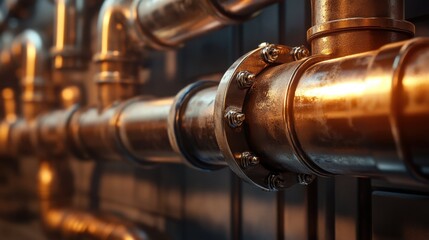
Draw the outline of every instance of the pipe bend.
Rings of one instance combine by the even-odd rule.
[[[136,90],[135,86],[138,82],[138,68],[136,47],[134,39],[133,23],[133,0],[107,0],[102,7],[98,18],[97,31],[98,36],[97,43],[97,50],[93,60],[99,67],[98,71],[95,76],[95,80],[98,86],[98,97],[100,105],[100,109],[105,109],[116,102],[135,96]]]
[[[22,88],[21,99],[23,103],[23,108],[22,110],[25,118],[34,118],[39,113],[46,109],[46,104],[51,98],[50,94],[47,94],[48,87],[48,83],[44,75],[46,66],[45,64],[46,56],[42,36],[37,31],[31,30],[26,30],[18,35],[13,41],[10,48],[11,64],[18,70],[19,74],[20,84]]]
[[[131,38],[132,34],[132,6],[133,0],[106,0],[103,4],[99,14],[97,25],[97,37],[98,35],[96,53],[94,57],[94,62],[113,61],[130,61],[130,58],[133,54],[131,50],[133,45]]]

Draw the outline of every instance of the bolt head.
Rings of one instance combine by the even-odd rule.
[[[310,51],[304,46],[301,46],[293,48],[293,51],[292,49],[293,56],[296,61],[304,58],[309,56],[310,55]]]
[[[262,49],[262,54],[263,58],[266,63],[273,63],[278,59],[280,52],[280,50],[274,44],[270,44],[266,46]]]
[[[268,189],[273,190],[271,191],[276,191],[282,189],[283,189],[287,186],[285,186],[285,181],[281,175],[274,173],[273,173],[269,175],[267,179],[268,183]]]
[[[258,157],[253,154],[254,153],[248,152],[247,151],[242,153],[241,152],[240,158],[242,167],[245,168],[259,164],[260,161]]]
[[[225,118],[231,128],[235,128],[240,127],[243,123],[245,119],[245,114],[233,109],[231,109],[225,114]]]
[[[255,74],[251,73],[248,71],[241,71],[237,74],[236,79],[237,83],[240,88],[247,88],[251,87],[255,79]]]

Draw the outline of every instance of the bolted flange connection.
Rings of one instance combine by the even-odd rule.
[[[262,160],[252,152],[246,134],[249,129],[241,128],[246,118],[244,111],[246,98],[249,90],[255,82],[259,80],[257,76],[265,70],[278,65],[293,62],[308,55],[308,51],[303,47],[298,47],[294,48],[286,46],[266,43],[261,43],[258,48],[251,51],[239,58],[227,71],[224,75],[219,85],[215,101],[215,106],[224,111],[215,111],[214,121],[216,140],[226,161],[232,170],[242,179],[267,191],[274,191],[283,189],[297,183],[298,179],[297,174],[284,169],[279,170],[273,169],[261,164]]]
[[[276,173],[271,173],[267,178],[267,185],[270,191],[275,191],[286,188],[285,181],[282,176]]]
[[[230,110],[226,112],[228,113],[225,114],[225,118],[231,128],[235,128],[240,127],[243,123],[245,119],[245,114],[237,110],[233,109]]]
[[[315,178],[315,176],[314,175],[306,174],[298,174],[298,183],[302,185],[309,185]]]
[[[250,152],[246,152],[248,151],[241,153],[240,158],[242,167],[245,168],[259,164],[260,161],[259,158]]]
[[[241,71],[237,74],[236,79],[237,83],[240,88],[242,88],[242,89],[251,87],[254,81],[256,76],[252,73],[248,71]]]
[[[268,63],[273,63],[278,59],[280,52],[280,51],[276,46],[275,44],[261,43],[259,46],[263,47],[262,52],[262,56],[265,62]]]

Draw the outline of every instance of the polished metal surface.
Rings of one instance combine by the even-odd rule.
[[[199,81],[188,86],[176,95],[175,99],[171,107],[168,119],[168,132],[171,146],[185,157],[190,166],[203,170],[217,170],[223,168],[226,164],[217,144],[214,134],[214,99],[216,91],[217,81]]]
[[[406,141],[395,136],[398,121],[406,123],[423,121],[426,115],[417,113],[417,109],[426,109],[424,99],[402,102],[405,96],[413,95],[412,85],[424,89],[425,85],[412,77],[399,78],[401,89],[396,89],[393,82],[396,72],[410,72],[407,68],[416,69],[415,63],[424,64],[426,40],[415,40],[386,46],[377,51],[326,61],[315,61],[310,64],[287,64],[274,67],[265,72],[267,77],[260,81],[256,80],[251,91],[246,111],[249,120],[250,138],[256,148],[256,152],[268,157],[276,167],[301,171],[300,166],[293,162],[293,150],[287,136],[288,132],[293,130],[299,147],[305,153],[304,164],[309,161],[327,173],[379,177],[404,180],[416,174],[408,171],[409,165],[403,158],[398,141]],[[427,167],[423,156],[424,148],[422,144],[426,141],[424,136],[415,133],[408,135],[407,148],[412,146],[416,153],[411,153],[414,157],[411,164],[420,164],[416,169],[420,172]],[[421,56],[418,62],[402,60],[408,51]],[[288,92],[286,88],[287,83],[296,81],[296,85]],[[293,105],[287,105],[287,96],[293,93]],[[409,131],[414,127],[401,125],[401,131]],[[291,128],[285,128],[285,118],[287,122],[294,120]],[[285,110],[293,108],[293,115],[285,115]],[[411,79],[413,85],[402,82]],[[392,116],[393,112],[398,110],[401,114]],[[394,65],[395,61],[405,62],[400,65]],[[393,105],[393,100],[400,101],[399,105]],[[409,111],[414,113],[409,115],[402,114]],[[300,80],[289,79],[291,75]],[[257,104],[262,100],[265,104]],[[418,130],[424,132],[424,127]],[[277,101],[282,97],[284,101]],[[266,131],[260,129],[272,129]]]
[[[251,148],[252,144],[247,141],[247,137],[245,131],[244,121],[249,122],[250,117],[243,110],[247,93],[246,89],[243,89],[241,82],[241,72],[246,71],[257,76],[271,67],[275,64],[282,64],[294,61],[295,59],[293,48],[285,46],[263,43],[256,49],[243,56],[239,59],[230,67],[221,80],[216,97],[214,119],[216,139],[218,143],[222,153],[231,169],[239,176],[246,181],[251,183],[265,190],[269,190],[273,191],[291,186],[297,182],[297,176],[288,171],[278,171],[278,169],[267,168],[263,156],[260,164],[255,164],[250,167],[242,163],[243,158],[242,154],[246,152],[252,152]],[[264,115],[270,115],[267,111]],[[260,116],[252,116],[256,118],[260,118]]]
[[[389,42],[399,41],[407,39],[414,35],[414,26],[410,23],[404,20],[403,0],[382,0],[378,1],[364,0],[353,1],[353,3],[342,0],[311,0],[312,14],[312,27],[308,30],[307,35],[308,40],[311,44],[313,54],[327,54],[335,56],[344,56],[352,54],[376,49]]]
[[[177,47],[184,43],[186,40],[230,24],[242,22],[263,8],[278,1],[279,0],[253,0],[249,1],[245,0],[193,0],[189,1],[179,0],[175,1],[167,0],[156,1],[140,0],[138,4],[138,11],[137,13],[141,29],[147,39],[143,44],[147,45],[156,49],[171,48]]]
[[[99,15],[97,25],[97,47],[93,60],[98,66],[98,72],[94,77],[97,85],[99,109],[102,109],[118,103],[118,101],[125,100],[136,95],[136,85],[138,82],[138,69],[137,58],[138,54],[133,47],[134,46],[132,37],[133,31],[136,27],[133,24],[134,19],[133,0],[108,0],[103,3]]]

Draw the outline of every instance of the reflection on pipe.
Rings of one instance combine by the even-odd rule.
[[[182,1],[184,0],[172,1],[168,0],[152,1],[140,0],[138,4],[138,23],[141,31],[146,39],[142,44],[157,49],[174,48],[179,46],[189,39],[219,28],[246,20],[264,7],[279,1],[280,0],[235,0],[231,1],[215,0],[198,0]]]
[[[99,71],[96,76],[96,81],[98,85],[98,98],[101,110],[116,102],[135,96],[138,82],[139,51],[145,48],[163,49],[177,47],[186,40],[226,25],[242,21],[255,12],[277,1],[271,0],[239,1],[228,1],[194,0],[188,1],[178,0],[174,1],[168,0],[153,1],[139,0],[108,0],[103,3],[99,16],[97,28],[97,51],[93,59],[99,67]]]
[[[51,54],[53,57],[53,67],[55,70],[74,69],[86,69],[91,56],[89,55],[91,50],[90,41],[90,34],[91,20],[97,6],[100,4],[101,0],[55,0],[54,45],[51,50]]]
[[[47,78],[45,76],[46,65],[45,64],[46,60],[43,45],[43,40],[41,36],[38,32],[31,30],[26,30],[14,39],[10,48],[11,64],[19,69],[20,76],[20,83],[22,90],[21,96],[22,106],[22,112],[25,118],[31,119],[47,109],[47,104],[51,99],[51,95],[48,86]]]
[[[98,72],[94,78],[98,86],[98,101],[100,110],[105,108],[119,101],[128,99],[136,94],[136,85],[138,82],[138,70],[139,66],[137,60],[137,55],[134,47],[135,43],[132,41],[133,29],[133,18],[132,0],[106,0],[100,11],[97,26],[97,46],[96,53],[94,57],[94,61],[99,67]]]

